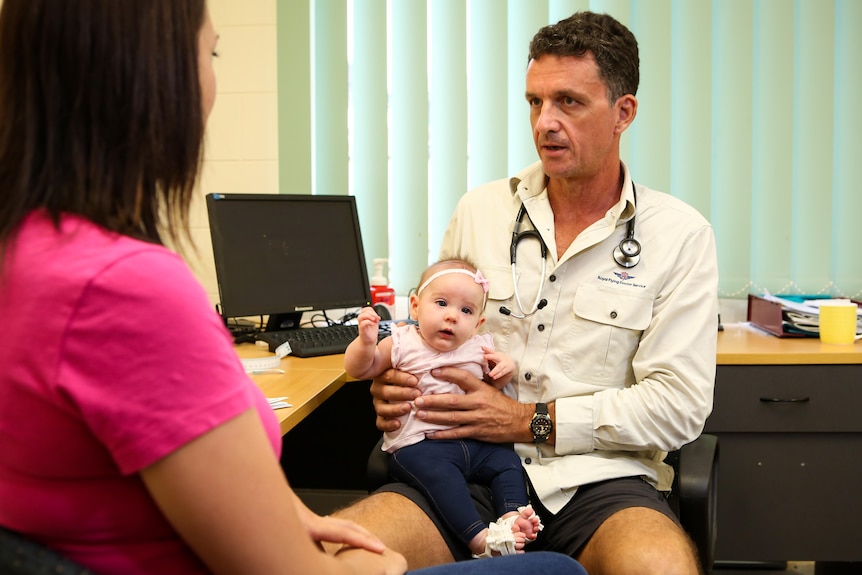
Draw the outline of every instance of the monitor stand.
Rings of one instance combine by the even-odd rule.
[[[293,329],[299,329],[303,313],[304,312],[295,312],[291,313],[271,314],[263,331],[277,331]]]

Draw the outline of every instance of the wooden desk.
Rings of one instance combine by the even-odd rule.
[[[845,346],[821,344],[817,338],[778,338],[746,327],[729,325],[718,337],[717,369],[714,409],[706,424],[705,431],[719,436],[720,460],[718,500],[718,528],[716,556],[719,561],[782,561],[853,562],[862,560],[862,494],[857,487],[862,483],[862,359],[862,342]]]
[[[325,514],[354,500],[358,495],[366,492],[365,471],[368,455],[381,436],[375,422],[375,415],[367,382],[358,382],[346,374],[343,365],[343,354],[310,358],[285,357],[278,366],[285,374],[254,374],[250,376],[268,397],[287,397],[292,407],[274,410],[279,421],[283,437],[281,464],[294,489],[301,493],[308,505],[320,513]],[[272,356],[268,350],[251,344],[242,344],[235,347],[240,357],[248,358]]]
[[[722,365],[819,364],[862,364],[862,341],[852,345],[831,345],[823,344],[816,338],[779,338],[753,328],[736,325],[728,325],[723,332],[718,333],[717,364]]]
[[[293,407],[274,410],[284,435],[288,432],[350,380],[343,367],[343,354],[310,358],[295,358],[289,356],[281,360],[279,369],[284,370],[285,374],[270,374],[250,375],[256,384],[261,388],[267,397],[288,397],[287,401]],[[266,349],[250,344],[241,344],[236,346],[238,355],[244,358],[267,357],[273,354]]]

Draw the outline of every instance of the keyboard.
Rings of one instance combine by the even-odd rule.
[[[358,327],[354,325],[339,325],[261,332],[256,335],[256,339],[267,343],[270,351],[275,352],[276,348],[285,342],[289,342],[292,356],[303,358],[344,353],[347,347],[358,336]],[[389,331],[382,326],[379,332],[378,340],[389,335]]]

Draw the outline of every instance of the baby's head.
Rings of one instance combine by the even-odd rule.
[[[418,322],[420,334],[431,347],[442,352],[451,351],[459,347],[477,332],[485,320],[483,313],[487,298],[488,282],[474,265],[462,259],[444,259],[426,269],[421,278],[416,293],[410,296],[410,316]]]

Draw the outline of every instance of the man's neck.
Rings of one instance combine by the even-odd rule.
[[[558,257],[560,257],[579,234],[597,221],[603,218],[609,209],[619,201],[624,176],[621,164],[618,172],[608,170],[606,176],[598,175],[587,180],[573,179],[550,179],[547,186],[550,205],[554,214],[555,236]]]

